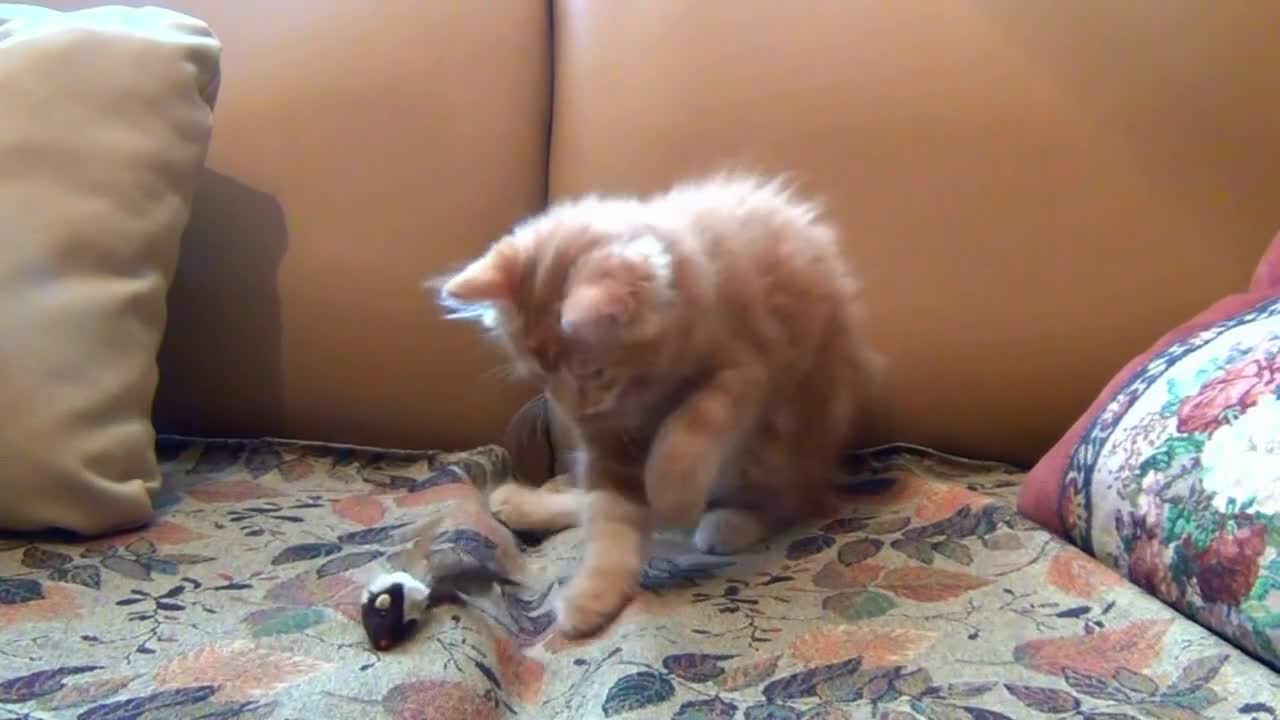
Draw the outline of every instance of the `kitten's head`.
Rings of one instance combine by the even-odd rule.
[[[601,417],[621,408],[635,391],[640,390],[654,377],[658,358],[676,312],[673,259],[669,248],[657,231],[639,221],[634,203],[590,199],[556,207],[515,229],[442,285],[442,302],[455,311],[453,316],[477,319],[490,328],[511,359],[516,374],[541,383],[557,404],[578,421]]]

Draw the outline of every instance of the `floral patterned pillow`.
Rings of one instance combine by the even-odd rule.
[[[1089,410],[1029,474],[1019,498],[1019,510],[1129,577],[1133,582],[1276,669],[1280,669],[1280,237],[1275,236],[1247,292],[1225,298],[1170,333],[1116,376]]]

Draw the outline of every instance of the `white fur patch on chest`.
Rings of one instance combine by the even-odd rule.
[[[619,246],[617,252],[623,257],[631,261],[646,263],[650,266],[659,282],[665,285],[670,282],[672,275],[673,258],[670,252],[660,239],[650,233],[627,241]]]

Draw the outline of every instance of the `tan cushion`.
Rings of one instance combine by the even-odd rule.
[[[982,456],[1031,463],[1060,437],[1116,370],[1172,326],[1245,282],[1277,225],[1276,188],[1280,182],[1280,95],[1273,88],[1280,61],[1280,2],[1166,2],[816,2],[665,0],[658,2],[561,2],[555,3],[555,100],[550,181],[552,198],[585,192],[657,190],[676,179],[726,164],[793,172],[805,190],[824,197],[865,277],[872,335],[890,361],[891,438]]]
[[[16,5],[0,6],[0,276],[0,528],[14,530],[60,528],[90,535],[145,523],[153,514],[149,494],[160,488],[150,413],[157,380],[156,358],[166,319],[165,299],[210,134],[221,46],[204,23],[167,10],[104,8],[67,14]]]

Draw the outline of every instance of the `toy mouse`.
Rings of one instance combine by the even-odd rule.
[[[428,609],[443,603],[466,603],[469,595],[476,594],[494,585],[516,585],[514,581],[487,567],[471,566],[421,581],[403,570],[379,575],[362,592],[361,610],[362,624],[370,644],[379,651],[387,651],[405,641],[426,618]]]

